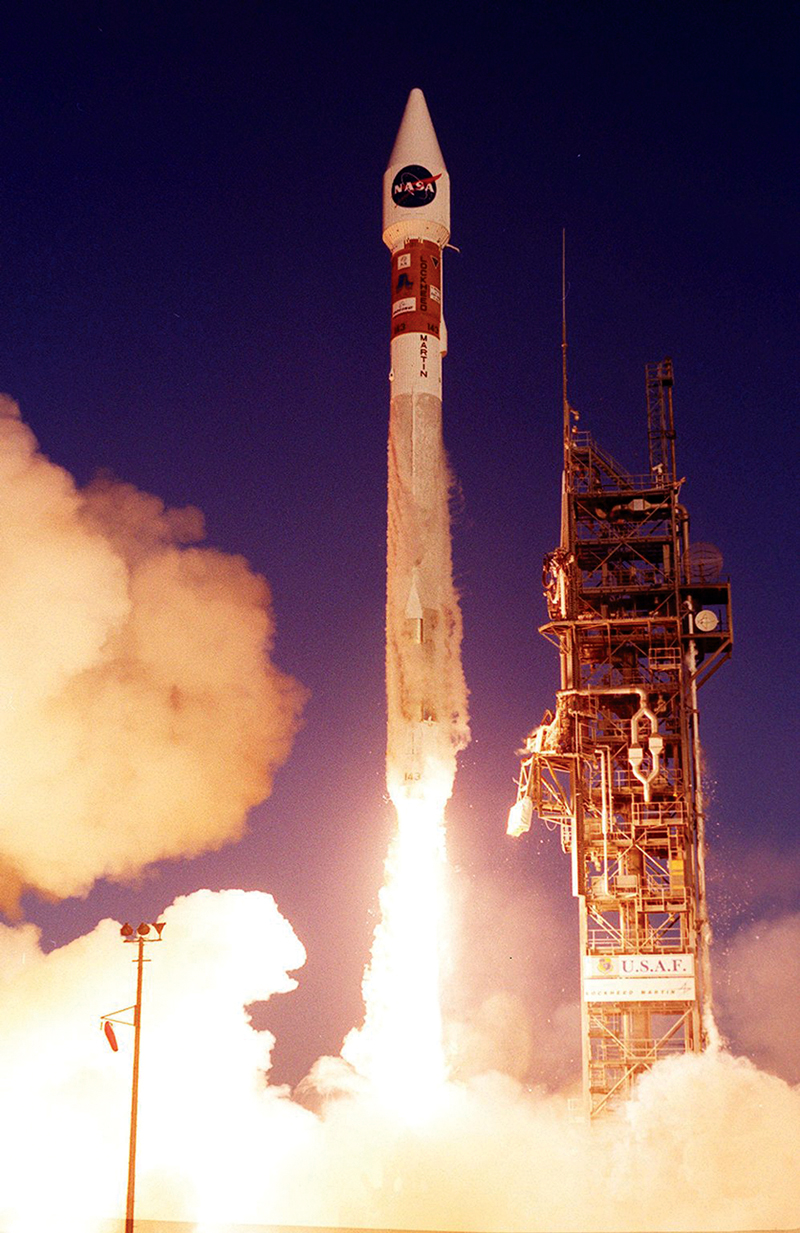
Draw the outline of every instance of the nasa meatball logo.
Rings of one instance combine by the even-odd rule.
[[[427,169],[419,165],[408,165],[400,170],[396,175],[392,184],[392,199],[394,204],[406,208],[417,208],[431,203],[436,195],[436,182],[442,174],[434,175]]]

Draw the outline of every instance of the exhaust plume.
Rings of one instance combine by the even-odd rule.
[[[288,756],[303,699],[303,689],[270,662],[274,628],[268,585],[239,558],[196,545],[204,537],[203,517],[198,509],[170,510],[158,498],[104,476],[80,490],[67,472],[44,457],[11,398],[0,399],[0,682],[0,748],[3,752],[3,792],[0,801],[0,905],[13,914],[20,893],[28,887],[53,898],[84,894],[98,877],[127,880],[153,861],[215,849],[241,836],[247,811],[270,793],[274,772]]]

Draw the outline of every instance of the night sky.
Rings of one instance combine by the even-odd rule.
[[[195,504],[205,512],[209,544],[244,557],[271,583],[277,619],[276,662],[310,690],[303,729],[268,801],[253,812],[247,839],[210,856],[158,866],[134,888],[100,883],[85,900],[23,903],[50,948],[89,930],[102,917],[149,919],[181,893],[234,886],[270,891],[309,952],[298,990],[255,1012],[277,1035],[274,1077],[294,1083],[356,1023],[391,820],[384,794],[383,641],[389,262],[380,234],[381,178],[410,88],[424,89],[451,178],[453,233],[446,266],[445,440],[458,483],[454,499],[454,572],[462,596],[473,741],[463,757],[447,822],[458,924],[450,998],[457,1014],[499,989],[521,997],[542,1040],[532,1078],[575,1077],[579,1047],[575,1016],[554,1040],[557,1009],[577,999],[577,918],[566,859],[543,827],[517,842],[504,837],[520,742],[554,700],[558,655],[542,638],[541,558],[557,541],[560,468],[560,229],[567,228],[570,394],[584,427],[629,470],[647,469],[644,364],[673,356],[679,467],[695,539],[718,545],[733,589],[735,656],[701,691],[701,725],[710,794],[709,876],[719,970],[736,931],[800,907],[792,703],[795,683],[794,558],[796,207],[793,158],[796,58],[791,6],[777,3],[579,3],[482,6],[336,5],[315,9],[251,3],[147,4],[73,3],[3,18],[0,87],[2,110],[0,387],[16,398],[45,453],[85,484],[102,468],[175,505]]]

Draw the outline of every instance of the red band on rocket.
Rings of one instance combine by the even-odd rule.
[[[439,339],[441,319],[441,251],[438,245],[429,240],[413,239],[392,255],[392,312],[391,337],[412,333],[428,333]]]

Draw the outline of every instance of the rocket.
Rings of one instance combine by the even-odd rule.
[[[453,583],[448,500],[451,480],[442,441],[442,358],[446,351],[442,288],[442,257],[450,235],[450,188],[449,177],[422,90],[414,89],[410,94],[383,181],[383,239],[391,254],[391,343],[387,571],[387,695],[388,722],[387,781],[391,796],[416,797],[432,791],[432,780],[450,779],[443,798],[449,796],[455,769],[455,753],[467,743],[466,693],[460,659],[461,619]]]

